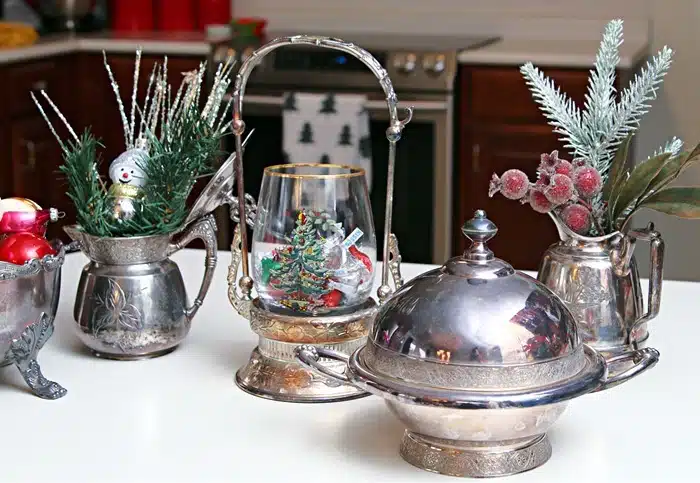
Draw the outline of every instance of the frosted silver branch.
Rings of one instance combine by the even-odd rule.
[[[589,81],[588,89],[585,99],[585,110],[582,114],[571,100],[555,86],[554,82],[529,62],[520,69],[535,100],[566,147],[571,149],[574,157],[584,158],[605,177],[610,167],[617,148],[627,136],[636,132],[641,118],[650,109],[650,101],[656,97],[657,90],[670,66],[673,52],[665,46],[635,77],[628,87],[622,91],[619,102],[615,103],[615,70],[619,62],[619,48],[622,43],[622,20],[613,20],[606,27]]]
[[[144,104],[143,110],[140,110],[140,115],[141,119],[139,123],[139,130],[138,137],[142,138],[144,134],[143,129],[147,125],[146,118],[148,112],[148,108],[156,75],[156,70],[159,64],[155,63],[152,69],[146,91],[146,96]]]
[[[138,88],[138,84],[140,72],[140,68],[142,51],[141,47],[138,47],[136,54],[135,66],[134,68],[133,83],[131,103],[131,108],[129,138],[127,149],[133,147],[134,147],[135,138],[135,124],[136,104]]]
[[[653,153],[653,155],[646,159],[667,153],[670,153],[673,158],[678,155],[682,149],[684,144],[682,140],[674,136],[671,140],[668,141],[662,146]]]
[[[47,124],[51,132],[59,143],[59,145],[64,153],[68,152],[67,148],[62,141],[55,130],[55,129],[38,100],[32,91],[30,94],[41,115]]]
[[[111,69],[107,60],[106,52],[103,50],[103,59],[104,65],[107,71],[111,86],[115,94],[123,126],[125,138],[125,143],[128,147],[130,138],[129,133],[129,126],[124,107],[123,103],[120,96],[119,87],[115,79]]]
[[[609,131],[615,110],[616,96],[615,82],[616,68],[619,62],[619,48],[623,41],[623,20],[613,20],[606,27],[600,47],[596,57],[594,68],[590,74],[587,93],[585,97],[585,110],[583,114],[583,124],[590,128],[584,131],[592,139],[585,139],[591,152],[587,155],[593,160],[601,159],[601,164],[608,162],[612,159],[612,154],[596,141],[600,133],[604,133]]]
[[[621,140],[637,127],[641,118],[650,108],[649,102],[655,98],[658,88],[671,65],[673,52],[670,48],[664,47],[634,78],[628,87],[622,92],[621,99],[615,110],[615,116],[609,138]]]
[[[539,104],[541,109],[553,127],[555,132],[562,135],[561,140],[566,143],[564,147],[570,147],[579,152],[584,145],[578,141],[587,137],[582,126],[581,113],[574,102],[554,84],[553,80],[546,77],[543,72],[529,62],[521,67],[521,72],[524,76],[527,84],[532,91],[533,97]],[[584,157],[582,152],[580,157]]]

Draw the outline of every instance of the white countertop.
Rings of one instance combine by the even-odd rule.
[[[72,37],[63,35],[43,38],[39,43],[28,47],[8,49],[0,49],[0,64],[37,59],[50,56],[78,52],[100,52],[133,54],[140,45],[144,54],[205,56],[209,54],[210,48],[207,37],[203,34],[195,33],[175,33],[171,34],[155,32],[151,34],[127,34],[103,33]],[[555,67],[587,68],[593,65],[599,44],[599,40],[541,40],[510,38],[506,36],[500,41],[482,48],[461,52],[458,57],[459,62],[464,64],[517,65],[530,61],[536,65]],[[647,42],[639,39],[625,40],[621,48],[620,62],[619,67],[625,69],[634,67],[638,62],[649,54]]]
[[[273,402],[248,395],[234,385],[234,371],[244,364],[257,341],[246,321],[235,313],[226,299],[226,273],[231,253],[221,252],[214,282],[186,340],[177,351],[157,359],[134,362],[99,360],[85,351],[72,333],[72,311],[79,273],[86,259],[80,254],[68,255],[64,269],[62,295],[54,335],[38,355],[44,374],[67,388],[68,394],[60,400],[46,401],[29,394],[17,371],[11,366],[0,370],[0,412],[4,414],[2,482],[131,482],[373,482],[447,482],[459,480],[418,470],[403,461],[397,451],[403,428],[377,396],[335,404],[308,405]],[[651,345],[661,350],[661,361],[654,369],[621,386],[574,400],[550,432],[553,456],[543,467],[502,481],[544,483],[606,482],[669,483],[697,481],[697,435],[700,431],[700,386],[697,382],[698,298],[700,283],[666,282],[663,288],[661,315],[651,323]],[[203,268],[203,251],[184,250],[173,257],[180,265],[190,294],[195,294]],[[402,269],[407,280],[431,266],[405,265]]]
[[[536,66],[551,67],[586,68],[593,66],[599,46],[599,40],[546,40],[511,38],[505,37],[500,41],[480,49],[464,51],[458,57],[458,61],[463,64],[512,65],[520,65],[530,61]],[[649,55],[648,42],[632,39],[624,42],[620,48],[620,58],[619,69],[629,69],[635,67],[640,61]]]

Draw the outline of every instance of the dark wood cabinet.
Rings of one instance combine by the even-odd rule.
[[[73,61],[73,56],[58,56],[26,63],[10,64],[0,69],[3,82],[0,95],[4,108],[0,118],[0,138],[3,146],[0,156],[3,182],[0,187],[2,197],[17,196],[32,199],[44,207],[54,207],[67,214],[60,223],[50,225],[48,237],[64,237],[60,226],[74,219],[72,205],[65,196],[65,189],[58,173],[62,158],[61,148],[31,98],[31,92],[41,99],[40,91],[45,90],[69,119],[76,111],[76,107],[69,102],[71,90],[67,82]],[[47,114],[60,136],[67,135],[67,129],[43,100]]]
[[[461,66],[459,87],[460,92],[457,146],[453,249],[455,254],[461,253],[468,244],[460,230],[462,223],[471,217],[476,209],[484,209],[490,219],[497,224],[500,233],[489,244],[497,256],[506,260],[520,270],[535,270],[545,249],[557,240],[556,230],[549,216],[534,212],[529,205],[506,199],[499,194],[488,198],[489,181],[494,173],[499,175],[511,168],[521,169],[533,180],[542,153],[558,149],[565,159],[570,157],[538,108],[517,66]],[[543,69],[579,106],[583,106],[588,80],[588,70],[558,69]]]

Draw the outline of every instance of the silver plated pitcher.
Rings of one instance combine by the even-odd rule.
[[[81,273],[74,309],[75,327],[79,339],[98,356],[112,359],[129,360],[155,357],[169,353],[176,348],[189,332],[192,320],[202,303],[212,281],[217,259],[216,225],[212,214],[193,222],[180,234],[137,237],[111,238],[88,235],[75,226],[63,227],[67,234],[78,243],[90,260]],[[193,303],[189,305],[182,276],[177,264],[168,258],[195,239],[201,239],[205,245],[205,273],[199,291]]]
[[[618,232],[599,237],[584,237],[573,232],[553,216],[561,240],[549,247],[541,260],[537,277],[564,301],[577,320],[583,341],[608,357],[614,357],[623,352],[644,347],[648,338],[647,323],[659,314],[663,272],[664,241],[651,223],[645,229],[631,230],[625,234]],[[639,274],[634,254],[635,245],[638,240],[650,242],[650,262],[651,266],[647,309],[645,313]]]
[[[49,380],[44,376],[37,360],[38,353],[53,333],[55,316],[58,308],[61,280],[61,268],[64,262],[65,251],[60,242],[55,242],[56,254],[33,260],[19,266],[0,261],[0,366],[14,364],[20,372],[33,394],[44,399],[57,399],[66,395],[66,390],[57,383]]]

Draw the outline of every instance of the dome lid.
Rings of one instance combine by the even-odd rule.
[[[370,334],[366,363],[377,362],[379,371],[393,377],[405,377],[400,374],[392,374],[397,359],[430,362],[454,366],[512,366],[558,360],[583,351],[575,320],[562,301],[543,284],[531,277],[515,270],[506,262],[495,257],[486,244],[498,231],[496,225],[486,217],[484,211],[479,210],[462,226],[462,233],[473,242],[463,255],[450,259],[441,267],[427,272],[408,282],[381,307]],[[575,372],[580,368],[580,364],[572,364],[570,369]],[[565,378],[572,375],[561,373],[557,377]]]

